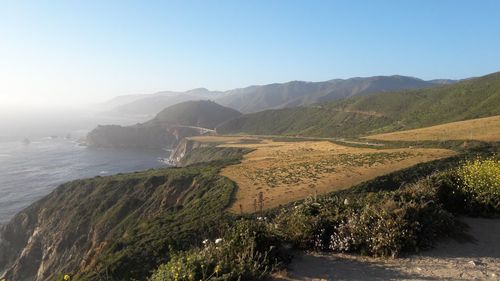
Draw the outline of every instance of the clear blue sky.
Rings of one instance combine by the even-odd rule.
[[[440,0],[292,1],[261,0],[203,1],[44,1],[0,0],[0,95],[4,104],[14,103],[29,99],[39,102],[104,100],[115,95],[153,92],[163,90],[184,90],[197,87],[221,90],[250,85],[293,80],[315,81],[362,76],[401,74],[427,79],[442,78],[461,78],[481,75],[500,70],[500,0]]]

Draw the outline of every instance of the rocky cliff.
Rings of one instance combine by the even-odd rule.
[[[179,144],[170,156],[170,162],[176,166],[183,167],[195,164],[206,163],[216,161],[229,161],[238,160],[245,154],[251,151],[253,149],[232,147],[218,147],[216,142],[202,142],[188,138],[184,138]]]

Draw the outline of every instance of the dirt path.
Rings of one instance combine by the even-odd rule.
[[[360,141],[346,140],[343,138],[339,138],[317,137],[297,136],[281,135],[221,135],[221,137],[227,136],[228,137],[235,137],[264,138],[273,138],[284,139],[305,140],[318,141],[322,140],[338,142],[339,143],[359,145],[378,147],[382,147],[385,146],[384,144],[372,142],[368,141],[369,140],[364,141]]]
[[[463,220],[470,226],[469,233],[475,240],[471,242],[448,241],[439,244],[435,249],[416,255],[395,260],[363,257],[343,254],[307,254],[297,257],[291,265],[289,271],[281,274],[274,279],[275,281],[294,280],[309,280],[313,281],[326,280],[500,280],[500,219],[495,220],[471,218],[467,218]]]

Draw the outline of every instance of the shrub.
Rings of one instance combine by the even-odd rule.
[[[320,199],[317,203],[309,200],[293,208],[282,211],[275,219],[277,233],[285,240],[291,242],[300,248],[326,250],[342,252],[355,252],[363,254],[378,256],[390,256],[395,257],[405,252],[412,252],[433,246],[437,238],[444,237],[457,231],[456,222],[452,214],[443,209],[438,202],[438,191],[429,178],[415,184],[409,185],[397,191],[338,196]]]
[[[267,228],[267,223],[263,222],[242,221],[236,223],[228,230],[228,234],[223,238],[218,239],[213,242],[205,240],[204,247],[174,254],[168,263],[161,265],[151,277],[150,281],[161,281],[174,280],[178,281],[203,280],[261,280],[265,278],[280,261],[279,256],[278,247],[273,243],[277,240],[271,236]]]
[[[454,191],[462,195],[464,202],[464,208],[466,212],[478,215],[488,215],[500,214],[500,160],[493,158],[477,159],[465,161],[455,172],[456,182],[455,190]]]

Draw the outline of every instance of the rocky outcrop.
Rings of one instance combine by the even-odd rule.
[[[178,144],[176,148],[171,154],[169,158],[170,162],[175,165],[181,165],[181,162],[184,157],[189,154],[195,149],[205,147],[211,147],[217,145],[214,143],[201,142],[186,138],[185,138]]]
[[[175,150],[171,154],[169,163],[181,167],[189,166],[189,165],[212,162],[219,161],[225,161],[230,162],[242,160],[243,155],[252,151],[252,149],[239,147],[221,147],[215,142],[203,142],[187,138],[182,140]]]

